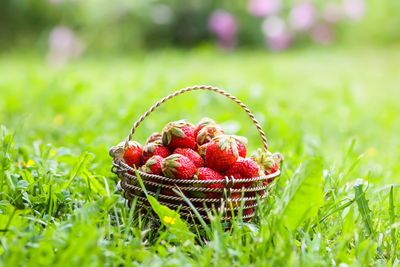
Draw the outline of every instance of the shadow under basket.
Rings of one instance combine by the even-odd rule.
[[[240,209],[242,209],[242,219],[249,222],[254,216],[257,206],[262,203],[268,194],[269,189],[275,184],[275,178],[281,174],[279,169],[275,172],[268,175],[253,178],[243,179],[237,179],[225,176],[223,180],[183,180],[173,179],[157,175],[149,174],[138,171],[127,165],[123,159],[124,149],[127,145],[139,124],[152,112],[163,103],[176,96],[189,91],[200,90],[207,90],[215,92],[225,96],[237,103],[247,113],[257,129],[263,142],[264,149],[268,154],[267,145],[267,139],[258,122],[248,108],[239,100],[230,94],[220,89],[209,86],[195,86],[184,88],[160,100],[135,122],[133,127],[124,144],[112,147],[110,150],[110,155],[113,159],[113,166],[111,170],[114,173],[121,179],[117,186],[124,191],[124,196],[128,201],[128,205],[131,206],[133,199],[137,198],[137,206],[145,207],[149,207],[150,205],[139,183],[136,173],[139,174],[148,194],[156,198],[160,204],[165,205],[174,210],[178,210],[181,217],[189,222],[194,222],[198,223],[198,219],[194,214],[193,209],[185,199],[174,192],[174,189],[181,192],[192,204],[196,209],[202,218],[206,223],[209,219],[209,215],[216,211],[221,214],[224,221],[230,220],[233,215],[237,215]],[[223,183],[222,188],[207,188],[201,186],[209,183]],[[281,159],[280,154],[276,153],[276,157]]]

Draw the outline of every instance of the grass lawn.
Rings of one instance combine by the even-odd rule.
[[[399,265],[400,194],[399,189],[400,165],[400,104],[400,50],[386,47],[349,48],[303,50],[279,54],[269,54],[264,51],[244,51],[228,54],[199,49],[191,52],[170,50],[113,57],[88,56],[60,70],[52,70],[44,64],[42,58],[31,54],[16,53],[0,55],[0,123],[2,127],[0,135],[1,150],[0,155],[0,266],[45,265],[74,266],[125,265],[206,266],[246,265],[305,266],[391,264]],[[178,236],[172,226],[157,228],[145,217],[135,217],[116,188],[118,178],[110,172],[111,159],[108,155],[108,148],[122,141],[129,132],[133,122],[158,100],[175,90],[195,84],[210,84],[227,90],[247,104],[262,124],[272,152],[280,151],[285,158],[281,177],[250,225],[236,220],[229,231],[223,231],[216,217],[208,232],[196,233],[193,239],[186,231]],[[152,132],[159,131],[169,121],[185,119],[195,123],[205,115],[221,123],[229,133],[248,137],[250,152],[261,146],[261,140],[246,114],[231,101],[210,92],[191,92],[165,104],[145,121],[133,137],[142,144]]]

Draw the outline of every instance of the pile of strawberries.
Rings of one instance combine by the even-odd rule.
[[[233,177],[237,180],[233,188],[251,187],[252,183],[240,182],[241,179],[252,178],[270,174],[278,170],[279,166],[278,160],[270,154],[263,153],[260,149],[248,159],[246,146],[248,142],[245,137],[225,134],[223,129],[213,120],[208,118],[203,118],[196,126],[182,120],[168,123],[163,129],[161,133],[153,133],[147,140],[144,146],[135,141],[130,141],[124,153],[124,160],[130,167],[136,167],[139,171],[150,174],[159,175],[175,179],[212,180],[223,180],[224,176]],[[221,196],[221,192],[208,192],[190,191],[190,197],[217,198]],[[207,184],[196,184],[196,187],[223,188],[223,183],[209,183]],[[176,195],[168,189],[163,189],[162,194]],[[268,184],[272,180],[264,180],[259,186]],[[231,198],[241,198],[241,193],[236,196],[232,193]]]

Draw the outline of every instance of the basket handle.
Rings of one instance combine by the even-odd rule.
[[[245,111],[252,121],[256,127],[259,133],[263,143],[265,151],[267,152],[268,148],[267,144],[267,140],[263,131],[259,123],[254,116],[246,106],[238,99],[234,96],[227,92],[216,87],[211,86],[199,85],[195,85],[195,86],[183,88],[167,96],[160,100],[156,103],[147,111],[134,123],[129,135],[127,137],[125,141],[124,147],[126,148],[134,133],[136,129],[144,119],[150,115],[155,109],[168,100],[186,92],[197,90],[207,90],[215,92],[227,97],[235,102]]]

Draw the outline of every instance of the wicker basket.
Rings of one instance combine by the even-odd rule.
[[[177,189],[183,193],[190,201],[197,210],[203,219],[208,220],[210,211],[214,209],[222,213],[224,221],[232,218],[232,211],[237,214],[243,200],[243,214],[242,219],[246,221],[250,221],[254,215],[256,207],[262,202],[268,194],[268,189],[275,184],[275,178],[281,174],[279,170],[269,175],[248,179],[240,179],[240,183],[254,183],[251,187],[238,189],[233,187],[237,181],[232,177],[226,177],[222,180],[214,180],[210,181],[200,180],[183,180],[173,179],[161,176],[149,174],[138,171],[149,195],[156,197],[160,203],[178,211],[184,219],[193,221],[193,210],[183,198],[175,193],[171,194],[172,189]],[[123,159],[124,149],[132,137],[136,129],[143,120],[152,112],[163,103],[172,98],[186,92],[197,90],[207,90],[215,92],[227,97],[235,102],[247,113],[259,132],[264,146],[265,151],[267,151],[267,139],[258,122],[248,108],[239,100],[230,94],[220,89],[209,86],[195,86],[184,88],[162,99],[155,104],[142,116],[134,123],[130,133],[125,141],[124,146],[115,146],[110,149],[110,155],[113,159],[113,166],[111,170],[113,173],[117,174],[120,179],[118,187],[124,191],[124,196],[128,201],[128,205],[130,206],[134,198],[139,199],[137,205],[148,208],[149,204],[139,183],[134,169],[126,164]],[[219,192],[220,198],[197,198],[190,197],[190,192]],[[200,187],[201,184],[206,184],[209,183],[223,183],[223,188],[210,188]],[[264,180],[268,180],[272,182],[267,185],[263,185]],[[238,193],[242,193],[243,197],[237,198]],[[277,158],[281,158],[279,153],[274,154]],[[167,194],[163,194],[165,189],[169,189]],[[236,198],[230,198],[235,192]]]

